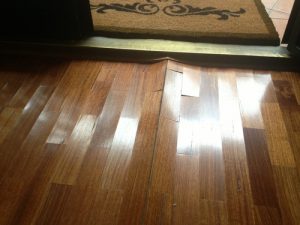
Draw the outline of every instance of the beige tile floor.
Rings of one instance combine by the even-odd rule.
[[[293,5],[295,0],[262,0],[263,4],[265,5],[266,9],[274,24],[276,29],[278,32],[281,40],[283,36],[286,28],[291,11]]]

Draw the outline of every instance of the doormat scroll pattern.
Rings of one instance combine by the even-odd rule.
[[[90,0],[90,5],[94,26],[94,30],[101,35],[114,37],[135,38],[155,38],[170,39],[188,41],[209,42],[229,44],[277,45],[280,43],[278,34],[261,1],[262,0],[125,0]]]
[[[164,7],[160,9],[159,5],[155,4],[152,0],[146,0],[147,3],[143,3],[137,2],[130,4],[111,3],[109,4],[101,3],[97,5],[91,5],[91,9],[96,11],[98,13],[105,13],[109,10],[113,10],[130,13],[136,13],[146,15],[152,15],[157,13],[162,10],[166,15],[171,16],[185,16],[200,15],[204,16],[213,14],[219,16],[218,20],[226,20],[230,17],[238,17],[247,11],[241,7],[239,11],[221,10],[214,7],[207,7],[201,8],[186,4],[182,5],[180,0],[173,1],[173,3]]]

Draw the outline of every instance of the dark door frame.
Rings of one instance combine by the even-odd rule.
[[[12,1],[5,1],[1,3],[0,24],[1,29],[0,34],[0,39],[17,40],[23,41],[26,40],[32,41],[43,40],[50,40],[54,41],[59,40],[70,40],[79,39],[83,37],[91,36],[93,33],[93,26],[89,4],[89,0],[20,0],[16,0]]]
[[[287,26],[283,39],[282,43],[287,44],[288,44],[287,50],[288,49],[292,54],[296,54],[299,55],[300,53],[300,0],[295,0],[291,13]]]

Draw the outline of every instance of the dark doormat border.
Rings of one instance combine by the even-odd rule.
[[[114,38],[129,38],[127,39],[136,38],[148,38],[165,39],[181,41],[204,42],[209,43],[230,44],[253,45],[253,44],[266,46],[270,45],[275,46],[280,46],[280,39],[278,33],[261,0],[253,0],[257,8],[258,12],[262,19],[266,27],[269,32],[268,34],[246,34],[232,35],[224,33],[209,33],[195,32],[188,32],[174,31],[170,30],[166,35],[164,32],[160,33],[162,31],[153,30],[153,32],[149,32],[146,28],[145,30],[133,28],[125,28],[119,27],[117,32],[115,28],[103,27],[102,29],[94,23],[94,31],[97,35],[109,37]],[[185,33],[189,33],[186,36]],[[198,33],[201,36],[197,36]]]
[[[36,55],[49,57],[78,58],[87,58],[103,60],[126,62],[149,63],[155,62],[167,59],[171,59],[185,63],[203,66],[222,67],[269,70],[292,71],[300,71],[299,62],[300,59],[290,54],[286,47],[278,46],[279,47],[227,45],[171,41],[159,40],[121,39],[101,37],[91,37],[81,41],[68,41],[62,42],[44,41],[16,42],[5,40],[0,40],[0,54]]]

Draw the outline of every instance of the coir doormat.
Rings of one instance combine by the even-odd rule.
[[[101,34],[116,37],[143,38],[153,38],[174,39],[178,40],[221,43],[238,44],[269,45],[279,45],[280,41],[278,34],[261,1],[259,0],[90,0],[92,16],[94,25],[94,30]]]

